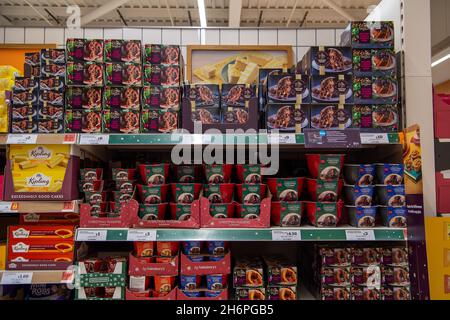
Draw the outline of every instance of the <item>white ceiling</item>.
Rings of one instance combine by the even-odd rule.
[[[332,27],[344,27],[348,22],[348,15],[359,20],[366,18],[370,7],[378,4],[381,0],[205,0],[207,22],[209,27],[228,26],[229,10],[229,1],[237,1],[241,6],[241,12],[240,27]],[[199,26],[199,17],[197,5],[197,0],[129,0],[117,8],[91,22],[87,26],[99,26],[103,27],[116,26],[147,26]],[[119,0],[0,0],[0,26],[7,26],[63,26],[67,17],[66,6],[75,4],[80,7],[82,15],[92,12],[103,5],[115,2]],[[342,9],[347,18],[336,12],[335,7]]]

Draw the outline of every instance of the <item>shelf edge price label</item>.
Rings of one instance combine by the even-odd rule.
[[[362,133],[360,134],[361,138],[361,143],[364,144],[389,144],[389,138],[387,133]]]
[[[63,203],[63,207],[61,211],[62,212],[75,212],[75,201],[68,201]]]
[[[64,134],[63,143],[64,144],[75,144],[76,142],[77,135],[75,134]]]
[[[7,139],[7,144],[36,144],[38,135],[36,134],[8,134]]]
[[[127,241],[156,241],[156,230],[135,229],[134,229],[129,229],[128,232],[127,237]]]
[[[296,135],[294,134],[271,134],[269,137],[269,143],[272,144],[296,144]]]
[[[374,230],[345,230],[346,236],[346,240],[351,241],[374,241],[375,239],[375,235]]]
[[[1,281],[2,286],[3,285],[8,285],[27,284],[32,284],[33,272],[4,272]]]
[[[0,214],[1,212],[6,213],[17,213],[18,211],[18,203],[14,202],[0,202]]]
[[[106,241],[107,237],[107,230],[96,229],[93,229],[89,230],[78,230],[77,233],[77,241]]]
[[[109,135],[107,134],[81,134],[80,137],[79,144],[82,145],[108,145],[109,143]]]
[[[272,230],[272,241],[301,241],[301,231],[299,230],[288,229],[286,230]]]

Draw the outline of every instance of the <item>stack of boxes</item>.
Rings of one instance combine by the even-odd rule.
[[[266,118],[266,124],[268,131],[276,130],[287,133],[301,133],[303,128],[309,127],[309,110],[306,104],[311,103],[310,86],[310,79],[309,75],[305,75],[298,72],[281,73],[274,71],[267,74],[266,87],[266,99],[267,103],[265,108]]]
[[[102,88],[104,84],[103,45],[103,40],[68,39],[66,44],[67,54],[67,72],[66,79],[67,89],[65,102],[66,106],[65,121],[65,132],[82,133],[98,133],[102,132]]]
[[[29,267],[39,263],[39,267],[46,270],[59,269],[58,263],[66,263],[68,267],[72,263],[74,256],[74,226],[68,225],[19,225],[17,226],[9,226],[8,231],[7,256],[7,269],[23,269],[28,270]]]
[[[38,104],[39,92],[39,78],[27,77],[16,77],[12,93],[10,113],[11,124],[10,129],[11,133],[37,133]]]
[[[10,129],[11,133],[64,133],[64,125],[63,121],[64,113],[65,76],[66,64],[65,50],[57,49],[43,49],[39,52],[26,53],[24,68],[26,77],[17,77],[14,86],[12,96],[12,105],[10,109],[11,124]]]
[[[39,92],[38,115],[38,133],[64,133],[64,123],[63,119],[64,115],[64,93],[65,89],[64,82],[64,77],[58,76],[54,76],[50,77],[41,77],[39,80]]]
[[[40,52],[31,52],[29,53],[25,53],[24,74],[25,77],[40,77],[41,73],[41,66],[40,62],[41,62],[40,56]]]
[[[311,128],[318,129],[345,129],[352,126],[351,104],[353,104],[352,75],[352,55],[350,47],[311,47],[302,59],[297,65],[296,71],[311,76],[311,86],[310,124]]]
[[[140,100],[143,74],[142,67],[142,56],[141,41],[137,40],[105,40],[105,52],[104,56],[105,68],[105,80],[106,86],[104,90],[103,132],[110,133],[139,133],[139,124]]]
[[[181,293],[187,297],[196,298],[204,297],[209,298],[214,298],[220,296],[228,290],[229,259],[227,264],[225,259],[227,254],[229,254],[227,242],[221,241],[210,241],[205,243],[198,241],[182,242],[182,253],[183,251],[180,279],[180,287]],[[218,272],[218,268],[223,271],[228,269],[227,273]],[[204,253],[204,247],[207,247],[207,254]],[[185,263],[186,260],[190,262]]]
[[[408,250],[404,247],[384,247],[380,248],[368,247],[343,247],[317,246],[313,254],[312,269],[314,276],[310,289],[322,300],[410,300],[408,256]]]
[[[237,260],[233,272],[233,283],[235,290],[235,298],[238,300],[296,300],[297,296],[298,274],[296,266],[288,262],[284,257],[278,256],[265,257],[263,260],[254,257],[250,258],[242,258]]]
[[[399,120],[398,95],[399,89],[397,79],[397,60],[394,48],[394,27],[393,22],[384,21],[386,22],[352,22],[343,34],[341,38],[341,45],[351,46],[353,58],[353,86],[354,94],[353,119],[353,126],[365,131],[398,131],[399,127]]]
[[[181,93],[180,84],[183,80],[183,62],[179,46],[169,46],[153,44],[144,45],[143,70],[143,79],[144,85],[142,95],[142,107],[140,123],[140,127],[141,133],[170,133],[178,128],[179,118],[179,113],[181,102]]]

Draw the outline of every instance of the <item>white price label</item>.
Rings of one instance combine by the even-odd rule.
[[[1,285],[8,285],[27,284],[31,284],[32,282],[33,272],[5,272],[2,277]]]
[[[156,241],[156,230],[147,230],[133,229],[129,229],[128,232],[127,237],[127,241]]]
[[[0,213],[17,213],[18,211],[18,205],[17,203],[9,202],[0,202]]]
[[[361,138],[361,143],[364,144],[389,144],[389,140],[388,135],[387,133],[362,133],[360,134]]]
[[[36,144],[38,135],[36,134],[8,134],[7,139],[7,144]]]
[[[188,145],[192,144],[191,143],[191,135],[189,134],[172,134],[171,137],[171,142],[179,144]]]
[[[79,144],[82,145],[108,145],[109,143],[109,135],[107,134],[81,134],[80,137]]]
[[[301,241],[301,231],[299,230],[294,230],[291,229],[287,230],[272,230],[272,240],[275,241]]]
[[[294,134],[276,134],[274,135],[270,135],[269,138],[269,143],[272,144],[295,144],[296,142],[296,135]]]
[[[375,237],[374,230],[345,230],[346,234],[346,239],[349,241],[374,241]]]
[[[107,230],[78,230],[77,233],[77,241],[106,241],[107,237]]]

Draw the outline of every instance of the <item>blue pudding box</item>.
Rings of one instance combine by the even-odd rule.
[[[404,165],[400,164],[375,164],[376,170],[376,176],[377,184],[384,185],[402,185],[404,177]]]
[[[407,226],[407,208],[405,207],[394,208],[394,207],[379,206],[379,213],[381,217],[384,226],[394,228],[406,228]]]
[[[354,227],[361,228],[370,228],[375,227],[375,224],[377,212],[377,207],[360,207],[362,206],[355,207],[347,206],[347,211],[349,218],[350,225]]]

